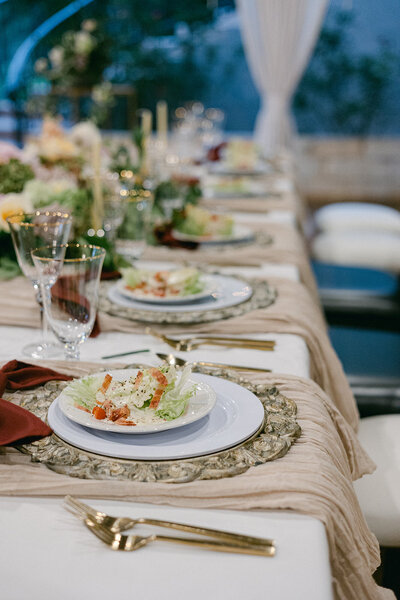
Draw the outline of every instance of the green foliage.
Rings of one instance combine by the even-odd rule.
[[[0,164],[0,193],[5,194],[14,192],[19,194],[22,190],[26,182],[35,177],[31,167],[14,158],[11,158],[8,163]]]
[[[193,31],[213,20],[213,8],[208,0],[146,0],[146,3],[141,0],[111,0],[108,4],[111,13],[113,5],[116,11],[123,15],[124,20],[128,20],[131,24],[134,23],[135,27],[142,36],[148,35],[155,36],[173,35],[176,23],[186,23],[190,29]]]
[[[62,87],[74,86],[91,87],[101,82],[103,73],[110,61],[110,50],[111,40],[99,26],[96,20],[89,19],[82,22],[80,31],[69,30],[62,34],[60,41],[49,52],[47,58],[42,57],[36,60],[35,65],[36,72],[42,75],[54,85]]]
[[[120,255],[115,252],[114,247],[103,235],[103,237],[95,236],[97,235],[89,236],[87,233],[78,240],[79,243],[89,243],[93,245],[100,246],[106,250],[106,254],[103,265],[103,272],[112,272],[118,270],[122,268],[131,266],[131,263],[130,263]]]
[[[323,130],[334,133],[348,135],[363,135],[367,134],[377,113],[381,109],[390,79],[396,65],[395,55],[382,44],[374,55],[354,55],[351,45],[351,32],[352,16],[346,11],[341,11],[336,14],[334,23],[323,28],[311,62],[302,80],[295,98],[294,107],[300,130]]]
[[[15,258],[13,259],[6,256],[0,256],[0,280],[7,280],[12,279],[17,276],[21,274],[21,271]],[[0,249],[1,247],[1,241],[0,243]]]
[[[196,204],[202,193],[197,181],[192,182],[183,180],[172,179],[164,181],[158,184],[154,192],[154,206],[159,213],[163,215],[162,201],[165,199],[181,197],[183,200],[184,207],[187,204]]]
[[[11,279],[15,277],[21,273],[17,261],[11,237],[10,233],[4,231],[0,231],[0,280],[4,280]]]

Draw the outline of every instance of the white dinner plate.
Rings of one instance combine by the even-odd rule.
[[[134,290],[127,288],[124,280],[120,279],[117,284],[118,291],[127,298],[140,302],[160,305],[177,304],[184,304],[196,302],[210,296],[218,291],[213,280],[208,276],[202,276],[200,280],[204,283],[204,288],[201,292],[184,296],[163,298],[149,295],[148,296],[140,295]]]
[[[211,283],[217,291],[202,299],[197,300],[195,303],[191,302],[186,303],[174,304],[169,303],[162,306],[162,310],[166,312],[189,312],[193,311],[195,306],[196,311],[205,311],[224,308],[240,304],[250,298],[253,292],[252,288],[245,281],[232,277],[221,275],[210,275],[209,278]],[[109,299],[115,304],[125,307],[139,310],[154,311],[160,311],[160,305],[153,303],[145,303],[129,298],[122,294],[117,283],[110,287],[108,294]]]
[[[98,430],[122,433],[123,434],[143,434],[154,433],[183,426],[196,421],[208,414],[214,407],[216,400],[216,394],[210,386],[202,382],[197,382],[191,377],[185,385],[183,389],[185,390],[194,385],[196,389],[195,395],[189,401],[183,415],[171,421],[167,421],[161,420],[156,423],[131,426],[119,425],[107,420],[98,420],[93,415],[79,409],[74,404],[73,398],[70,396],[69,389],[71,384],[64,389],[56,400],[59,404],[61,410],[69,419],[86,427]],[[136,377],[139,369],[126,369],[124,370],[111,370],[107,372],[117,381],[122,381],[127,379],[132,376]],[[103,372],[92,375],[98,379],[100,387],[106,374]]]
[[[209,414],[193,423],[177,428],[160,432],[153,435],[123,435],[119,433],[90,429],[71,420],[64,415],[57,399],[52,403],[48,412],[48,423],[56,435],[74,446],[93,453],[118,458],[137,460],[171,460],[189,458],[215,453],[237,445],[252,436],[262,425],[264,418],[264,409],[258,398],[248,390],[228,380],[196,373],[191,376],[196,382],[207,384],[215,391],[217,397],[215,406]]]
[[[172,231],[172,235],[179,241],[189,241],[202,244],[202,245],[217,244],[239,243],[253,240],[255,236],[253,231],[249,228],[241,225],[235,225],[233,229],[232,234],[228,236],[216,235],[212,237],[191,235],[179,231],[175,229]]]

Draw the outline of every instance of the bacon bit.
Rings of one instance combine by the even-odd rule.
[[[104,409],[106,412],[107,418],[110,418],[111,410],[112,412],[113,406],[111,400],[107,399],[102,405]]]
[[[125,420],[123,417],[121,417],[115,421],[116,424],[121,425],[132,426],[136,426],[136,423],[132,421]]]
[[[137,375],[135,379],[134,385],[134,389],[136,390],[138,389],[143,378],[143,373],[142,371],[138,371]]]
[[[110,420],[114,422],[121,418],[122,418],[126,419],[130,414],[130,410],[128,406],[126,404],[124,407],[115,409],[111,412]]]
[[[160,384],[161,385],[165,387],[168,385],[168,381],[164,374],[158,369],[156,368],[150,368],[149,371],[150,375],[156,379]]]
[[[154,410],[157,409],[159,403],[161,399],[163,393],[165,389],[165,386],[161,386],[156,389],[156,390],[154,394],[149,407]]]
[[[106,412],[103,408],[99,406],[95,406],[92,412],[94,417],[99,420],[102,420],[106,418]]]
[[[101,387],[99,391],[105,394],[108,389],[110,385],[112,380],[112,376],[110,374],[106,374]]]
[[[166,271],[159,271],[154,275],[154,279],[159,282],[164,283],[168,277],[168,272]]]
[[[78,409],[88,413],[91,414],[90,410],[87,409],[87,408],[77,404],[75,404],[75,407]]]

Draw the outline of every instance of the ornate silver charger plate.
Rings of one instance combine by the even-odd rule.
[[[253,245],[263,247],[271,245],[273,242],[273,238],[269,233],[259,231],[254,233],[254,235],[245,239],[234,242],[226,241],[224,244],[218,245],[218,252],[226,253],[227,252],[231,252],[237,249]],[[195,251],[203,253],[211,252],[215,253],[216,246],[211,244],[200,244],[199,248]]]
[[[154,306],[150,311],[149,307],[134,307],[117,303],[109,297],[113,297],[115,282],[101,282],[99,297],[99,310],[111,315],[124,318],[128,320],[164,324],[188,324],[212,322],[239,316],[258,309],[267,307],[275,302],[278,293],[266,281],[252,280],[239,278],[246,284],[250,285],[253,293],[248,299],[234,305],[217,308],[211,308],[206,310],[199,305],[184,311],[169,312],[165,309],[155,310]]]
[[[182,483],[201,479],[217,479],[234,476],[244,472],[250,468],[284,456],[302,432],[296,420],[297,408],[295,402],[280,393],[278,388],[260,384],[252,384],[237,374],[224,370],[201,369],[201,372],[212,374],[240,384],[256,395],[262,403],[265,415],[264,421],[259,431],[250,438],[237,446],[217,453],[190,459],[158,461],[139,461],[110,458],[89,453],[72,446],[54,435],[32,443],[19,447],[21,451],[30,455],[33,462],[44,463],[53,471],[78,478],[104,480],[112,479],[148,482]],[[49,407],[67,383],[52,381],[34,390],[14,392],[23,407],[45,420]]]

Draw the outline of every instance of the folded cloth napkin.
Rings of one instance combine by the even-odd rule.
[[[43,422],[37,417],[29,411],[9,401],[0,398],[0,446],[29,443],[51,434],[52,430]],[[0,369],[0,394],[3,394],[6,388],[14,390],[24,389],[28,389],[52,380],[62,380],[67,381],[72,379],[71,376],[62,374],[47,368],[32,365],[22,362],[13,359]]]
[[[172,248],[179,248],[187,250],[196,250],[200,244],[196,242],[180,240],[176,239],[173,234],[173,227],[170,223],[166,225],[162,225],[154,228],[154,235],[157,241],[160,246],[166,246]]]

